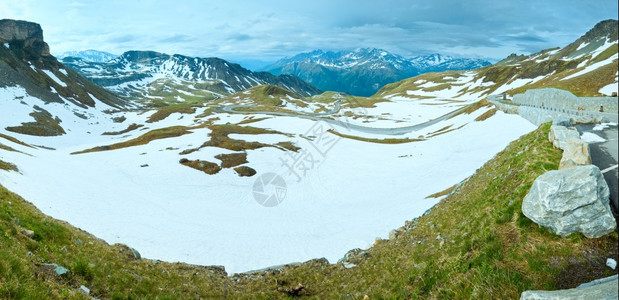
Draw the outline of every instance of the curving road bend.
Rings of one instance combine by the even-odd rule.
[[[596,124],[584,124],[575,126],[581,135],[586,132],[589,132],[600,136],[606,140],[605,142],[589,144],[591,155],[592,163],[597,166],[602,172],[610,190],[610,201],[616,212],[619,212],[618,205],[618,139],[618,130],[617,125],[611,126],[603,130],[593,130]]]
[[[333,114],[340,110],[340,103],[339,99],[335,104],[335,107],[327,112],[323,113],[313,113],[300,111],[296,111],[293,113],[266,111],[250,111],[236,110],[238,109],[259,107],[260,106],[248,105],[236,105],[215,107],[215,111],[231,113],[239,113],[262,114],[293,117],[308,119],[318,121],[322,121],[351,130],[372,134],[395,135],[404,135],[404,134],[417,131],[445,120],[457,114],[466,108],[466,106],[455,110],[432,120],[410,126],[391,128],[376,128],[363,126],[336,119],[324,118]]]

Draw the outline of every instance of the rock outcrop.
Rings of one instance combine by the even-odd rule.
[[[561,161],[560,160],[559,170],[565,169],[578,166],[584,165],[588,165],[592,164],[592,160],[591,160],[589,144],[585,142],[580,139],[569,138],[565,144],[565,146]]]
[[[566,236],[574,232],[582,232],[587,238],[597,238],[612,232],[616,227],[616,223],[609,206],[609,188],[598,167],[593,165],[586,165],[555,171],[550,171],[542,175],[535,180],[531,189],[523,200],[522,209],[523,214],[536,223],[561,236]]]
[[[578,132],[575,128],[571,127],[567,127],[558,125],[552,125],[550,129],[549,136],[549,140],[553,143],[554,147],[564,150],[569,139],[575,139],[579,140],[580,136]]]
[[[45,56],[49,56],[50,54],[49,46],[43,41],[43,31],[39,24],[25,21],[12,20],[8,19],[0,20],[0,43],[7,43],[12,47],[18,47],[30,52],[35,55]]]
[[[552,125],[557,125],[561,126],[570,127],[572,126],[572,121],[570,118],[564,117],[561,117],[554,119]]]
[[[520,300],[539,300],[562,299],[616,299],[619,295],[617,288],[618,282],[617,274],[613,276],[596,280],[581,285],[576,288],[563,290],[551,291],[542,291],[538,290],[526,291],[521,294]]]

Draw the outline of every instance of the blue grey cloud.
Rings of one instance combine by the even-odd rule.
[[[196,38],[189,35],[183,34],[173,34],[173,35],[163,38],[159,39],[158,42],[163,43],[174,43],[191,42],[196,41]]]
[[[103,1],[58,0],[54,1],[18,0],[3,0],[0,4],[3,17],[28,20],[40,23],[53,53],[93,48],[115,53],[119,53],[136,48],[198,56],[210,56],[242,58],[249,60],[272,60],[316,49],[334,50],[367,47],[378,47],[406,56],[437,52],[451,55],[476,56],[500,59],[512,53],[528,53],[568,44],[589,30],[599,21],[612,18],[617,19],[617,0],[582,1],[578,0],[470,0],[466,1],[456,0],[318,0],[301,2],[288,0],[234,1],[189,0],[173,2],[164,0],[136,1],[113,0]]]

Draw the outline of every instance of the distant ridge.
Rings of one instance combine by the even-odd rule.
[[[470,71],[453,71],[438,73],[424,74],[387,85],[376,93],[376,97],[444,97],[448,94],[450,99],[460,99],[481,98],[492,94],[507,93],[511,95],[524,92],[528,89],[545,88],[552,87],[570,91],[577,96],[593,96],[612,95],[617,93],[618,49],[618,20],[605,20],[597,24],[585,34],[563,48],[552,48],[528,55],[512,54],[493,65]]]
[[[86,61],[100,63],[107,62],[119,56],[117,55],[106,52],[90,49],[89,50],[75,51],[71,51],[65,52],[57,57],[61,60],[67,57],[73,57],[82,59]]]
[[[162,91],[167,89],[162,86],[169,86],[171,90],[183,90],[184,94],[192,94],[197,95],[204,100],[214,99],[241,91],[254,86],[268,84],[281,87],[301,96],[309,96],[321,93],[319,89],[292,75],[285,75],[275,76],[267,72],[252,72],[237,64],[215,57],[205,58],[191,57],[177,54],[173,55],[151,51],[128,51],[107,62],[95,62],[76,57],[67,56],[62,60],[65,64],[95,83],[121,96],[140,99],[159,99]]]
[[[363,48],[350,51],[337,51],[339,52],[317,50],[282,59],[264,69],[274,74],[293,74],[323,90],[337,91],[360,96],[369,96],[373,94],[384,85],[427,72],[433,72],[449,70],[463,70],[474,69],[492,64],[488,61],[479,59],[457,58],[435,54],[414,57],[410,59],[381,49],[371,48]]]

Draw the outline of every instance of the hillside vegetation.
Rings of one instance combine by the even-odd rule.
[[[450,98],[482,98],[487,95],[505,92],[510,95],[521,93],[529,89],[546,88],[557,88],[567,90],[578,96],[602,96],[601,89],[616,82],[618,68],[617,59],[617,43],[618,37],[617,20],[606,20],[599,23],[591,30],[572,43],[562,48],[552,48],[528,55],[519,55],[513,54],[493,65],[470,71],[455,71],[432,73],[427,73],[384,86],[372,97],[386,97],[401,96],[413,98],[432,97],[448,94]]]
[[[371,249],[350,252],[345,262],[334,264],[318,259],[299,265],[292,265],[268,271],[227,276],[222,268],[197,266],[138,258],[138,254],[124,245],[110,245],[66,223],[45,216],[30,203],[0,186],[0,298],[55,299],[88,299],[79,289],[82,284],[88,288],[95,298],[127,299],[274,298],[297,296],[320,299],[362,299],[366,294],[372,299],[395,298],[467,298],[516,299],[523,290],[568,288],[615,272],[603,265],[607,257],[617,258],[617,232],[598,239],[587,239],[578,233],[562,239],[528,220],[520,212],[521,203],[535,178],[547,171],[557,169],[561,154],[547,139],[550,124],[545,125],[512,143],[456,188],[427,214],[408,222],[390,235],[392,239],[377,241]],[[71,271],[58,277],[46,263],[55,263]]]

